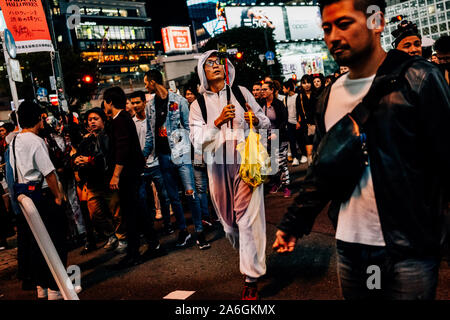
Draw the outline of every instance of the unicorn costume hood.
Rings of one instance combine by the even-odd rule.
[[[219,55],[218,54],[218,50],[209,50],[202,55],[198,61],[197,67],[198,73],[200,80],[200,84],[199,93],[202,94],[208,91],[209,91],[209,87],[207,79],[204,70],[204,65],[207,59],[213,54]],[[232,86],[233,83],[235,78],[235,68],[233,64],[231,63],[229,59],[227,59],[228,71],[229,81],[230,81],[229,85]]]

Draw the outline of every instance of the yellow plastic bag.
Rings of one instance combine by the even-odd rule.
[[[250,117],[250,132],[245,141],[237,145],[236,150],[240,153],[241,159],[241,163],[239,173],[242,180],[249,185],[255,188],[261,184],[264,183],[271,171],[270,157],[265,147],[260,141],[260,135],[253,130],[252,117]]]

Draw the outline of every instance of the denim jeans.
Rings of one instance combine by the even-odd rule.
[[[205,218],[209,218],[210,214],[209,215],[208,202],[208,196],[207,192],[208,186],[208,179],[207,170],[206,166],[194,166],[194,174],[196,190],[199,198],[200,202],[202,217]]]
[[[440,262],[438,258],[411,258],[394,260],[388,253],[385,247],[370,246],[366,245],[349,243],[337,240],[338,267],[338,274],[343,297],[349,300],[386,299],[387,300],[430,300],[435,298],[438,276]],[[374,285],[378,280],[379,286],[374,288]]]
[[[151,187],[151,182],[154,182],[157,192],[161,207],[161,213],[163,217],[164,226],[168,227],[170,224],[170,201],[165,185],[162,173],[159,166],[152,166],[154,167],[145,168],[142,178],[141,183],[139,190],[139,200],[141,208],[153,217],[155,215],[154,211],[155,207],[154,202],[153,191]]]
[[[186,194],[188,199],[196,232],[202,232],[203,228],[201,218],[200,200],[195,191],[195,184],[192,164],[174,164],[171,159],[171,155],[159,154],[158,157],[167,192],[169,196],[172,207],[174,213],[180,230],[186,229],[186,222],[178,191],[177,174],[180,177],[186,193],[189,190],[193,190],[193,194],[191,195]]]

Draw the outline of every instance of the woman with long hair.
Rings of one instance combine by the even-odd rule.
[[[308,165],[310,165],[312,161],[313,138],[315,130],[314,112],[317,96],[313,89],[313,77],[310,75],[304,75],[301,79],[301,85],[299,94],[301,103],[301,120],[298,126],[300,126],[299,131],[302,136],[304,143],[303,149],[308,159]]]
[[[270,120],[271,124],[270,133],[268,136],[269,142],[279,139],[279,148],[275,150],[278,163],[279,169],[276,179],[277,180],[270,191],[270,193],[276,193],[283,186],[284,197],[287,198],[291,196],[291,192],[289,188],[290,182],[287,156],[288,146],[287,127],[288,115],[287,110],[283,103],[275,97],[276,88],[273,82],[265,82],[262,86],[262,96],[264,99],[263,111]]]

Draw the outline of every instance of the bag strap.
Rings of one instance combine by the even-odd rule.
[[[16,137],[18,136],[15,136],[12,143],[13,153],[14,163],[14,167],[15,177],[14,182],[17,183],[18,179],[17,167],[16,158],[15,149],[15,145]]]
[[[202,93],[197,99],[198,103],[200,107],[203,119],[206,124],[207,122],[207,112],[205,100],[204,96]]]
[[[372,106],[376,105],[383,95],[393,91],[405,82],[402,78],[408,67],[413,63],[424,58],[414,56],[404,62],[398,67],[388,74],[377,77],[375,76],[374,82],[371,86],[368,93],[364,97],[360,103],[356,106],[350,114],[360,126],[366,123],[374,107]]]
[[[238,86],[234,85],[233,85],[231,89],[235,98],[244,110],[246,113],[248,110],[246,104],[247,102],[241,90]],[[229,94],[229,89],[228,89],[227,94],[227,98]],[[229,88],[228,86],[226,87]],[[230,100],[229,98],[228,100]]]
[[[299,94],[300,98],[300,102],[304,116],[305,120],[306,123],[307,121],[307,116],[304,108],[303,97],[302,93],[300,92]]]
[[[248,110],[245,104],[247,103],[247,102],[241,90],[238,86],[232,86],[230,91],[230,87],[226,84],[227,100],[227,104],[230,104],[231,98],[231,92],[232,90],[234,96],[240,105],[244,110],[246,113]],[[204,119],[205,123],[207,123],[207,111],[205,99],[203,94],[196,98],[198,102],[201,110],[203,119]]]

